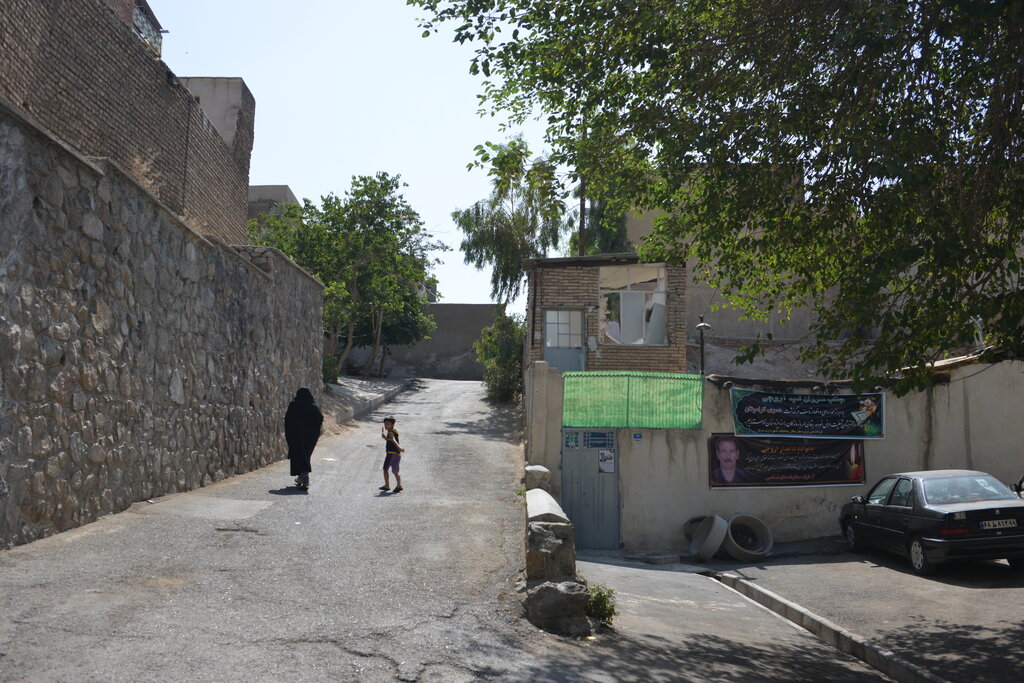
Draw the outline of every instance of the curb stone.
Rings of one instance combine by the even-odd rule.
[[[711,576],[727,586],[778,614],[815,635],[842,652],[850,655],[866,663],[900,683],[951,683],[944,679],[900,658],[892,652],[881,648],[796,604],[789,601],[734,574],[728,573],[708,572]]]
[[[358,419],[374,411],[384,404],[389,402],[408,387],[410,382],[407,379],[400,384],[390,388],[383,394],[360,406],[353,408],[353,416],[349,419]]]

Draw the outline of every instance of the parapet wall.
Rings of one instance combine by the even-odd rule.
[[[213,234],[230,243],[245,243],[249,159],[253,141],[254,99],[240,79],[232,79],[240,89],[240,104],[231,145],[226,144],[195,98],[104,1],[97,0],[0,0],[0,95],[31,115],[43,126],[84,154],[112,159],[172,211],[200,232]]]
[[[319,397],[322,336],[322,286],[274,249],[234,248],[193,231],[112,162],[82,158],[10,107],[0,105],[0,546],[22,543],[85,523],[150,497],[192,489],[284,458],[283,413],[297,386],[309,386]]]

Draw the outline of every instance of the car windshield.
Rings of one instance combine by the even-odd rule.
[[[1009,488],[1001,482],[989,475],[980,474],[934,479],[924,479],[922,483],[925,499],[929,504],[938,505],[980,501],[1013,499],[1017,498]]]

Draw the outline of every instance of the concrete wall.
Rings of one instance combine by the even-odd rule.
[[[244,244],[249,160],[253,139],[255,101],[240,79],[233,79],[239,104],[232,143],[227,145],[193,96],[124,21],[103,0],[0,0],[0,96],[27,113],[65,142],[86,155],[111,158],[174,213],[200,232],[213,234],[229,243]]]
[[[712,310],[724,301],[716,289],[695,280],[696,262],[692,258],[686,262],[686,294],[687,298],[685,332],[687,341],[686,368],[683,372],[698,374],[700,370],[700,347],[697,326],[702,316],[713,328],[704,334],[704,374],[717,374],[796,379],[820,378],[813,368],[797,358],[797,344],[808,336],[812,320],[810,307],[794,309],[787,320],[777,314],[770,316],[767,321],[743,320],[742,312],[734,309]],[[632,244],[639,245],[651,233],[655,211],[628,217],[627,224],[627,235]],[[765,355],[739,367],[733,362],[740,347],[759,339],[767,350]],[[772,341],[767,341],[767,334],[772,334]]]
[[[295,196],[290,187],[286,185],[262,185],[254,186],[250,185],[248,189],[248,201],[247,216],[249,220],[258,218],[262,214],[269,213],[274,206],[281,204],[300,204],[299,200]]]
[[[551,472],[550,491],[558,500],[561,495],[561,469],[560,465],[561,431],[563,408],[563,380],[559,370],[542,361],[532,362],[527,368],[524,377],[524,409],[526,428],[525,456],[528,464],[545,466]]]
[[[283,411],[299,385],[320,391],[322,285],[274,250],[255,247],[237,249],[196,233],[112,163],[83,158],[9,107],[0,105],[0,527],[0,546],[22,543],[82,524],[146,498],[191,489],[286,457],[282,428]]]
[[[431,303],[428,310],[438,325],[431,338],[413,345],[389,347],[389,356],[385,363],[385,374],[394,378],[416,377],[458,380],[482,381],[484,368],[476,360],[473,344],[480,338],[482,329],[494,323],[497,313],[497,304],[457,304]],[[354,365],[363,366],[367,360],[371,351],[367,346],[351,350],[349,358]]]
[[[709,489],[707,437],[713,432],[729,432],[733,429],[728,390],[705,383],[702,430],[620,430],[618,441],[621,539],[628,550],[682,552],[688,549],[682,534],[683,523],[697,515],[745,513],[762,518],[778,541],[791,541],[837,534],[838,509],[854,495],[862,494],[882,476],[894,472],[927,469],[964,468],[985,470],[1005,482],[1015,482],[1024,471],[1024,423],[1021,406],[1024,402],[1024,361],[1008,361],[994,365],[968,364],[950,370],[950,383],[901,398],[886,396],[886,438],[864,441],[867,484],[851,486]],[[561,379],[534,365],[530,373],[531,382],[527,405],[527,455],[531,464],[541,464],[551,469],[553,484],[560,480],[560,443],[555,426],[561,422]],[[642,439],[634,440],[632,434],[641,433]]]

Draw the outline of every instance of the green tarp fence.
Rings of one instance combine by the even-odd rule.
[[[671,428],[700,429],[702,422],[702,400],[703,378],[699,375],[668,373],[624,372],[568,372],[563,374],[563,427],[588,427]]]

